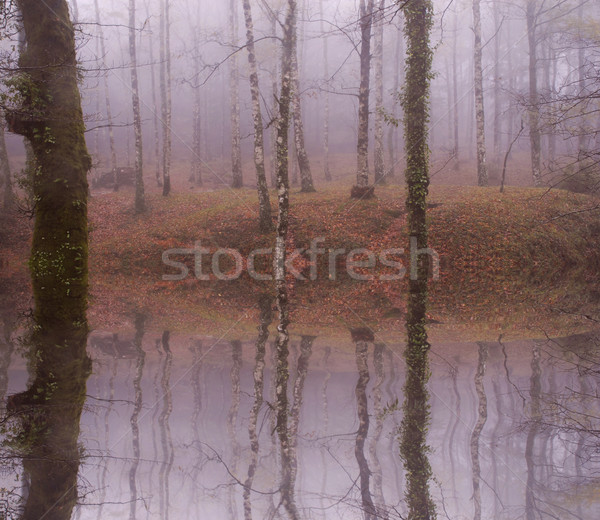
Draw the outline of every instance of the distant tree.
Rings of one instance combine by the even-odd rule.
[[[229,74],[231,129],[231,150],[232,172],[232,188],[240,188],[243,186],[241,147],[240,113],[239,94],[239,75],[237,57],[235,53],[229,58]],[[238,44],[238,23],[237,0],[230,0],[229,7],[229,26],[230,42],[233,49],[237,48]]]
[[[357,158],[357,186],[360,188],[366,188],[369,183],[368,148],[369,140],[369,106],[370,84],[371,54],[371,32],[373,16],[374,0],[368,0],[366,4],[364,0],[360,0],[359,9],[359,24],[361,33],[360,62],[360,77],[358,119]]]
[[[145,209],[145,204],[143,174],[143,152],[142,129],[139,90],[137,68],[136,39],[136,4],[135,0],[129,0],[129,42],[131,85],[135,140],[135,209],[136,213],[142,213]]]
[[[294,142],[298,164],[300,172],[301,192],[315,192],[308,155],[306,151],[303,120],[301,104],[301,95],[297,47],[292,56],[292,80],[293,84],[292,89],[292,101],[294,132]]]
[[[114,182],[115,189],[118,189],[117,169],[117,160],[113,126],[112,108],[111,106],[110,93],[107,74],[103,74],[103,82],[105,97],[106,111],[109,137],[110,157],[110,166],[115,175]],[[101,58],[103,61],[106,57],[106,47],[104,37],[98,0],[94,0],[95,14],[97,30],[97,36],[99,40]]]
[[[375,36],[374,40],[375,44],[374,52],[375,66],[375,87],[376,95],[375,118],[375,140],[374,163],[374,180],[375,184],[380,184],[384,181],[385,177],[384,142],[384,133],[383,78],[383,52],[384,30],[384,18],[385,0],[379,0],[378,6],[375,18]],[[396,56],[396,60],[401,59]]]
[[[170,0],[161,0],[160,29],[160,80],[162,125],[163,131],[163,153],[162,157],[163,163],[163,196],[169,195],[171,188],[171,180],[170,176],[172,145],[172,100],[171,61],[170,38]]]
[[[259,201],[259,225],[262,232],[268,232],[272,230],[271,209],[265,170],[263,124],[260,102],[260,94],[257,63],[255,51],[254,38],[254,29],[251,9],[250,0],[242,0],[245,19],[246,31],[246,46],[248,53],[248,59],[250,71],[250,86],[252,102],[252,109],[254,124],[254,158],[257,180],[257,185]]]
[[[323,121],[324,127],[323,131],[324,175],[326,181],[330,181],[332,180],[329,161],[329,137],[330,115],[330,102],[329,93],[327,90],[324,94],[324,108]],[[324,29],[324,17],[323,0],[319,0],[320,18],[320,30],[323,40],[323,77],[324,81],[328,81],[329,73],[329,62],[328,39]]]

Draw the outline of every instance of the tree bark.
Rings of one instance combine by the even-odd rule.
[[[483,85],[482,62],[481,23],[480,0],[473,0],[474,38],[474,82],[475,104],[476,128],[477,162],[478,186],[488,186],[488,181],[486,158],[485,129],[484,104]]]
[[[371,65],[371,34],[374,0],[368,0],[367,5],[364,0],[360,0],[359,14],[360,18],[359,23],[361,31],[360,76],[358,122],[357,157],[357,185],[360,187],[366,187],[369,183],[368,151],[369,137],[368,133],[369,125],[370,63]]]
[[[539,95],[537,87],[537,36],[536,32],[537,24],[537,0],[528,0],[526,8],[526,18],[528,33],[529,57],[529,122],[532,175],[534,187],[542,185],[541,172],[541,136],[539,126]]]
[[[428,287],[428,257],[422,254],[417,259],[417,276],[410,276],[407,312],[407,343],[404,355],[407,366],[407,375],[404,390],[403,416],[400,432],[400,452],[404,462],[407,479],[405,496],[408,508],[408,520],[431,520],[435,518],[435,507],[430,495],[429,484],[432,473],[427,454],[427,430],[431,420],[428,399],[427,382],[429,375],[428,351],[430,347],[426,331]],[[430,34],[433,23],[433,6],[431,0],[413,0],[405,4],[404,11],[407,42],[407,57],[405,91],[403,99],[405,140],[407,157],[406,177],[408,193],[406,204],[412,248],[426,249],[428,245],[428,235],[426,217],[426,205],[429,182],[429,152],[427,142],[428,132],[430,81],[433,55],[430,46]]]
[[[20,86],[25,102],[18,109],[7,113],[10,129],[28,138],[31,145],[36,164],[36,173],[33,177],[33,192],[36,204],[30,263],[36,309],[45,309],[54,316],[58,313],[65,319],[78,319],[82,316],[77,301],[87,296],[87,195],[88,191],[87,174],[91,166],[84,135],[85,130],[78,86],[78,72],[73,29],[66,0],[19,0],[17,4],[22,16],[26,45],[18,61],[21,68]],[[32,100],[31,92],[37,93]]]
[[[384,182],[385,178],[384,143],[384,123],[383,118],[384,114],[383,97],[383,51],[384,29],[384,18],[385,0],[380,0],[376,17],[375,34],[375,46],[374,50],[375,66],[375,84],[376,96],[375,119],[375,141],[374,164],[374,180],[375,184],[380,184]]]
[[[278,136],[277,141],[277,179],[278,215],[275,254],[274,263],[276,284],[278,292],[278,308],[280,299],[284,304],[288,301],[285,278],[286,244],[288,229],[289,197],[288,156],[288,138],[290,119],[290,108],[292,95],[293,73],[293,57],[296,52],[296,32],[297,0],[288,0],[288,10],[283,30],[281,72],[281,90],[279,98],[279,117],[277,123]],[[281,337],[282,324],[279,325],[279,336]],[[283,314],[280,310],[280,319]]]
[[[239,98],[239,75],[238,70],[237,55],[233,54],[230,59],[229,68],[231,123],[231,150],[232,172],[232,188],[241,188],[243,185],[243,181],[241,151],[240,113]],[[235,49],[238,45],[238,27],[237,0],[230,0],[229,13],[229,25],[231,45]]]
[[[161,95],[163,135],[163,154],[162,159],[163,181],[163,196],[169,195],[171,188],[170,170],[171,164],[171,148],[172,144],[171,129],[172,107],[171,74],[170,30],[170,0],[162,0],[162,5],[160,20],[160,83]]]
[[[257,63],[256,58],[254,40],[254,32],[250,0],[243,0],[243,5],[246,29],[248,58],[250,73],[249,77],[252,103],[252,111],[254,123],[254,159],[257,178],[257,186],[259,202],[259,225],[261,232],[266,233],[270,232],[273,228],[271,218],[271,208],[265,171],[264,148],[263,123],[260,104],[260,95]]]
[[[136,41],[136,9],[135,0],[129,0],[129,47],[131,66],[130,70],[131,78],[133,115],[134,123],[135,147],[135,209],[136,213],[141,213],[145,211],[145,202],[143,176],[143,152],[142,129],[137,68]]]

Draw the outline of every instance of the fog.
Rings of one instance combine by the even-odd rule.
[[[245,28],[241,2],[234,2],[237,31],[233,42],[230,33],[230,2],[170,2],[173,176],[183,184],[188,178],[194,156],[200,156],[203,182],[217,186],[231,182],[231,66],[239,69],[240,126],[245,185],[255,184],[252,163],[253,133]],[[598,140],[597,92],[599,39],[596,26],[600,9],[596,2],[585,1],[537,2],[535,22],[537,93],[539,97],[542,168],[545,182],[551,184],[581,160],[598,162],[598,155],[592,151]],[[326,97],[329,104],[329,142],[334,179],[353,178],[355,166],[360,58],[359,1],[305,1],[299,2],[298,47],[300,90],[307,148],[316,182],[322,182]],[[105,0],[99,3],[99,26],[93,1],[78,1],[74,15],[82,77],[81,91],[87,129],[87,141],[97,171],[111,170],[108,126],[113,126],[118,167],[134,164],[134,144],[128,35],[128,2]],[[508,183],[532,184],[529,161],[530,55],[525,2],[482,2],[482,58],[486,148],[490,182],[498,182],[505,154],[524,121],[524,128],[511,152]],[[473,74],[473,4],[464,1],[436,2],[432,42],[435,50],[430,131],[433,182],[475,184],[476,137]],[[156,137],[162,138],[163,115],[161,111],[160,70],[167,60],[160,61],[160,21],[161,1],[136,1],[137,56],[143,128],[144,176],[151,180],[160,160]],[[385,169],[402,182],[403,156],[401,130],[389,122],[401,117],[399,102],[404,73],[403,15],[397,4],[387,2],[382,12],[375,2],[375,27],[380,13],[383,25],[383,94]],[[277,89],[281,27],[285,11],[284,2],[262,1],[251,2],[254,24],[268,172]],[[373,150],[376,79],[371,65],[370,139]],[[20,137],[8,137],[12,160],[18,162]],[[194,143],[194,112],[198,113],[199,140]],[[107,116],[107,97],[112,111],[111,121]],[[271,16],[277,17],[275,36]],[[298,180],[293,163],[292,182]]]

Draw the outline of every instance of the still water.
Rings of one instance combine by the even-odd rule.
[[[14,441],[19,432],[14,418],[17,408],[4,396],[17,395],[31,386],[31,369],[13,335],[5,334],[0,370],[4,439],[0,472],[0,518],[23,518],[27,505],[37,500],[46,505],[45,518],[106,519],[269,519],[273,518],[344,519],[407,518],[405,475],[398,445],[406,371],[402,343],[383,343],[348,332],[334,339],[291,335],[288,353],[277,352],[274,330],[224,339],[156,330],[139,315],[128,331],[94,330],[86,340],[91,369],[83,379],[85,395],[80,416],[47,398],[45,406],[58,407],[41,422],[30,418],[29,430],[48,430],[44,435],[32,433],[29,441]],[[439,519],[600,519],[600,335],[591,333],[555,339],[476,343],[433,343],[429,354],[431,423],[427,436],[433,477],[430,488]],[[287,388],[276,391],[284,375],[289,375]],[[36,483],[41,471],[46,483]]]

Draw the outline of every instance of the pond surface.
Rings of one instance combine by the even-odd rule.
[[[264,335],[223,339],[151,330],[139,319],[136,331],[93,331],[86,340],[92,369],[85,383],[85,399],[80,419],[72,413],[48,415],[50,435],[43,438],[46,445],[26,448],[15,442],[9,419],[3,448],[0,518],[35,518],[23,513],[24,504],[37,500],[32,494],[48,494],[54,498],[46,518],[114,519],[231,519],[312,518],[343,519],[407,518],[404,468],[398,452],[405,375],[404,344],[348,339],[291,336],[288,356],[277,352],[273,329],[267,340]],[[432,344],[429,359],[432,374],[428,384],[431,412],[428,440],[433,478],[430,487],[438,518],[463,519],[600,519],[600,336],[592,333],[572,337],[506,342]],[[2,348],[0,391],[6,396],[25,391],[32,382],[24,359],[5,344]],[[64,448],[69,430],[79,446],[75,451]],[[35,473],[44,470],[46,485],[36,484]],[[60,501],[73,494],[75,507],[64,507]],[[289,374],[287,390],[275,388]],[[72,480],[53,469],[61,465]],[[43,437],[31,435],[33,444]]]

